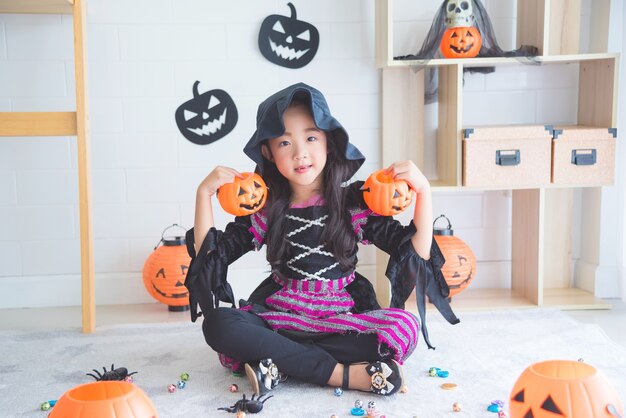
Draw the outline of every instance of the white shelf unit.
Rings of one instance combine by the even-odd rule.
[[[462,172],[463,88],[463,68],[473,67],[525,65],[515,58],[434,59],[426,63],[408,60],[393,60],[393,0],[376,0],[376,62],[382,73],[382,166],[408,157],[423,167],[425,154],[424,121],[425,70],[416,71],[416,66],[437,69],[438,76],[437,180],[431,182],[434,192],[463,192],[469,190],[512,190],[512,220],[511,289],[467,289],[453,299],[453,308],[481,309],[549,306],[567,309],[609,309],[610,305],[595,297],[593,293],[571,286],[572,268],[571,249],[573,190],[585,186],[584,213],[598,214],[603,191],[601,186],[528,185],[513,188],[493,187],[470,188],[463,186]],[[617,119],[618,54],[604,53],[579,54],[580,0],[570,0],[565,8],[562,0],[518,0],[517,27],[517,43],[538,46],[539,53],[535,60],[541,65],[570,63],[579,66],[578,109],[578,125],[606,127],[615,127]],[[599,215],[596,219],[588,219],[582,227],[583,246],[581,263],[597,267],[597,255],[600,240]],[[383,304],[390,300],[388,281],[384,275],[387,257],[378,251],[376,289]],[[586,268],[585,282],[594,281],[594,268]],[[595,35],[604,36],[604,51],[608,34]],[[605,1],[599,7],[609,8]],[[608,32],[608,21],[603,30]]]
[[[95,329],[95,300],[93,243],[91,197],[90,155],[86,73],[87,71],[85,44],[86,5],[84,0],[0,0],[0,13],[53,14],[73,14],[73,38],[76,93],[76,112],[0,112],[0,136],[22,137],[43,136],[76,136],[77,142],[79,207],[81,255],[81,283],[82,329],[83,333],[92,333]]]

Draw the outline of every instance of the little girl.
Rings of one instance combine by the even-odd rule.
[[[187,233],[187,245],[192,260],[185,283],[190,292],[192,321],[198,317],[197,304],[204,315],[203,332],[207,343],[219,354],[223,365],[245,370],[258,396],[277,386],[281,376],[290,376],[301,381],[390,395],[398,391],[402,384],[401,364],[413,351],[417,343],[420,323],[414,315],[404,310],[404,303],[415,287],[424,339],[431,349],[424,321],[425,293],[450,323],[459,322],[447,303],[449,290],[440,270],[445,260],[432,237],[431,191],[427,180],[412,161],[395,162],[386,169],[396,178],[406,180],[417,195],[412,224],[403,226],[391,217],[378,216],[368,209],[363,200],[360,182],[345,185],[366,159],[349,141],[347,132],[331,114],[324,96],[317,90],[301,82],[278,92],[260,104],[257,115],[257,130],[243,150],[256,164],[269,189],[266,207],[251,216],[238,217],[222,231],[214,229],[212,197],[222,185],[242,175],[232,168],[217,167],[202,181],[197,190],[194,228]],[[265,243],[271,273],[238,308],[234,308],[234,296],[226,278],[228,265],[250,250],[259,250]],[[369,281],[356,272],[358,243],[375,245],[391,255],[387,271],[392,291],[391,308],[381,308]],[[219,300],[231,303],[233,307],[219,307]]]

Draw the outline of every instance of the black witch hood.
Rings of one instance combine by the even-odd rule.
[[[262,143],[271,138],[282,136],[285,131],[283,120],[283,114],[295,98],[302,100],[308,104],[316,127],[326,133],[329,141],[335,141],[342,154],[348,160],[358,161],[358,166],[342,181],[346,181],[352,177],[366,159],[357,148],[349,142],[348,134],[341,124],[332,115],[328,105],[322,93],[316,89],[304,83],[297,83],[275,93],[260,104],[257,113],[257,128],[249,141],[244,148],[244,153],[256,163],[259,171],[263,173],[264,165],[267,160],[262,156],[261,147]]]

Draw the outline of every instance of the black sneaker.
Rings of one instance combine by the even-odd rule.
[[[388,360],[386,361],[378,361],[371,363],[366,366],[366,370],[371,378],[371,390],[373,393],[385,396],[391,395],[397,392],[401,387],[403,383],[403,379],[402,370],[400,364],[393,360]]]
[[[247,363],[245,365],[245,370],[246,374],[249,379],[255,394],[258,396],[262,396],[277,386],[281,379],[277,366],[273,363],[271,359],[265,359],[253,364]]]

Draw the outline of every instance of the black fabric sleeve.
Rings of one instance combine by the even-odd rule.
[[[425,321],[425,295],[434,304],[445,319],[452,325],[460,322],[450,307],[448,299],[449,293],[449,288],[441,272],[441,268],[445,260],[434,238],[431,245],[430,259],[426,260],[419,256],[412,245],[411,238],[417,231],[413,222],[405,227],[391,217],[375,216],[370,216],[363,228],[366,239],[390,255],[386,271],[386,275],[391,283],[391,297],[390,307],[404,309],[406,301],[414,288],[416,292],[416,303],[421,322],[422,333],[429,348],[434,349],[430,342]]]
[[[189,291],[190,311],[192,323],[205,312],[217,307],[220,301],[230,303],[235,306],[233,290],[227,280],[228,266],[243,255],[253,249],[253,236],[249,229],[251,225],[249,217],[237,217],[235,221],[228,224],[224,232],[213,228],[209,230],[197,255],[194,246],[194,228],[186,232],[186,243],[191,262],[185,280],[185,285]],[[200,312],[197,310],[200,305]]]

